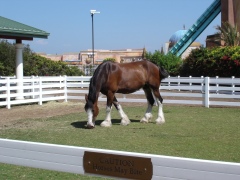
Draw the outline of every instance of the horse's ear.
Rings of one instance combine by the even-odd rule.
[[[85,94],[85,99],[87,103],[88,101],[88,94]]]

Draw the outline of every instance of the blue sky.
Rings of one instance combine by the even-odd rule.
[[[49,39],[39,39],[37,38],[32,41],[23,41],[24,44],[29,44],[32,50],[36,52],[44,52],[48,54],[62,54],[68,52],[78,52],[82,50],[91,49],[92,45],[92,28],[90,10],[95,9],[101,13],[94,15],[94,35],[95,49],[110,49],[110,50],[131,48],[130,49],[145,47],[149,51],[159,50],[168,41],[172,34],[178,30],[183,29],[184,24],[187,30],[200,16],[209,6],[214,0],[1,0],[1,8],[0,15],[7,18],[38,28],[46,31],[50,33]],[[199,37],[198,40],[205,46],[205,40],[207,35],[214,34],[216,31],[215,27],[220,24],[220,15],[219,15]]]

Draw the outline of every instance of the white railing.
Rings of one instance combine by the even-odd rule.
[[[135,162],[138,158],[146,158],[150,159],[152,170],[150,176],[146,179],[159,180],[163,179],[166,180],[181,180],[185,179],[200,180],[240,180],[240,164],[238,163],[215,161],[197,159],[183,158],[149,154],[138,153],[118,151],[81,147],[42,143],[21,141],[16,140],[2,139],[0,137],[0,163],[4,163],[24,166],[72,173],[81,174],[88,174],[86,170],[86,166],[90,166],[94,175],[102,176],[105,173],[104,177],[109,174],[117,178],[128,178],[132,176],[131,169],[135,169],[136,174],[134,179],[143,179],[144,172],[150,169],[140,169]],[[129,157],[135,157],[132,161],[131,167],[121,165],[118,163],[113,164],[109,169],[109,164],[103,162],[99,159],[94,159],[95,162],[88,161],[86,165],[85,152],[92,153],[104,153],[101,158],[106,159],[110,155],[121,156],[121,159],[125,159],[129,160]],[[120,171],[121,167],[125,171]]]
[[[69,77],[65,76],[53,77],[36,77],[32,76],[30,77],[26,77],[22,80],[18,80],[13,77],[0,77],[0,106],[6,106],[9,110],[12,105],[28,103],[38,103],[40,106],[44,101],[61,100],[67,101],[70,100],[83,100],[88,92],[89,81],[91,77],[87,76]],[[240,78],[222,78],[216,77],[212,78],[206,77],[167,77],[161,84],[160,90],[165,104],[178,104],[199,105],[207,107],[214,106],[240,106]],[[118,100],[121,102],[147,102],[143,90],[140,90],[130,95],[117,95]],[[98,101],[106,101],[105,97],[101,95]],[[24,82],[22,87],[15,85],[20,81]],[[23,91],[18,91],[20,89]]]
[[[13,105],[31,103],[37,103],[41,106],[44,101],[63,100],[67,101],[67,89],[66,84],[67,84],[65,76],[61,77],[36,77],[32,76],[34,77],[25,77],[21,80],[9,77],[3,78],[5,79],[0,79],[0,106],[6,106],[9,110],[12,104]],[[17,86],[17,83],[21,81],[23,84],[23,86]],[[20,93],[17,91],[21,90]]]

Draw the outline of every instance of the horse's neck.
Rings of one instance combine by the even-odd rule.
[[[91,100],[94,102],[98,100],[98,98],[101,87],[100,83],[97,83],[100,81],[98,79],[94,79],[91,84],[89,88],[89,93],[91,97]]]

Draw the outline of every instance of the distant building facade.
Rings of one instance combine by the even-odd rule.
[[[238,0],[221,0],[221,20],[222,22],[226,22],[226,21],[230,23],[231,25],[236,26],[237,26],[238,30],[240,30],[240,1]]]
[[[240,30],[240,0],[221,0],[221,22],[229,22],[232,26],[236,26],[239,32]],[[211,47],[221,46],[223,42],[220,41],[218,35],[214,34],[212,35],[207,36],[206,41],[206,47],[212,48]]]
[[[221,46],[221,42],[220,38],[218,34],[214,34],[212,35],[208,35],[206,39],[206,47],[210,48],[215,47]]]
[[[82,62],[82,64],[93,64],[91,63],[97,64],[101,64],[105,58],[113,58],[117,61],[115,62],[123,63],[135,61],[141,60],[142,59],[143,49],[124,49],[122,50],[96,50],[94,53],[94,61],[96,62],[91,62],[93,61],[92,54],[92,50],[81,51],[80,54],[80,58]]]
[[[109,58],[113,58],[117,61],[115,62],[123,63],[141,60],[144,52],[146,51],[144,47],[143,49],[133,49],[113,50],[94,50],[94,61],[93,63],[92,49],[80,51],[79,53],[65,53],[61,55],[54,55],[50,54],[38,53],[39,55],[50,59],[54,61],[62,61],[66,62],[71,65],[89,65],[91,64],[98,65],[102,63],[104,59]]]
[[[61,61],[62,57],[62,55],[59,55],[55,54],[57,55],[52,54],[40,53],[36,53],[41,56],[52,60],[53,61]]]

